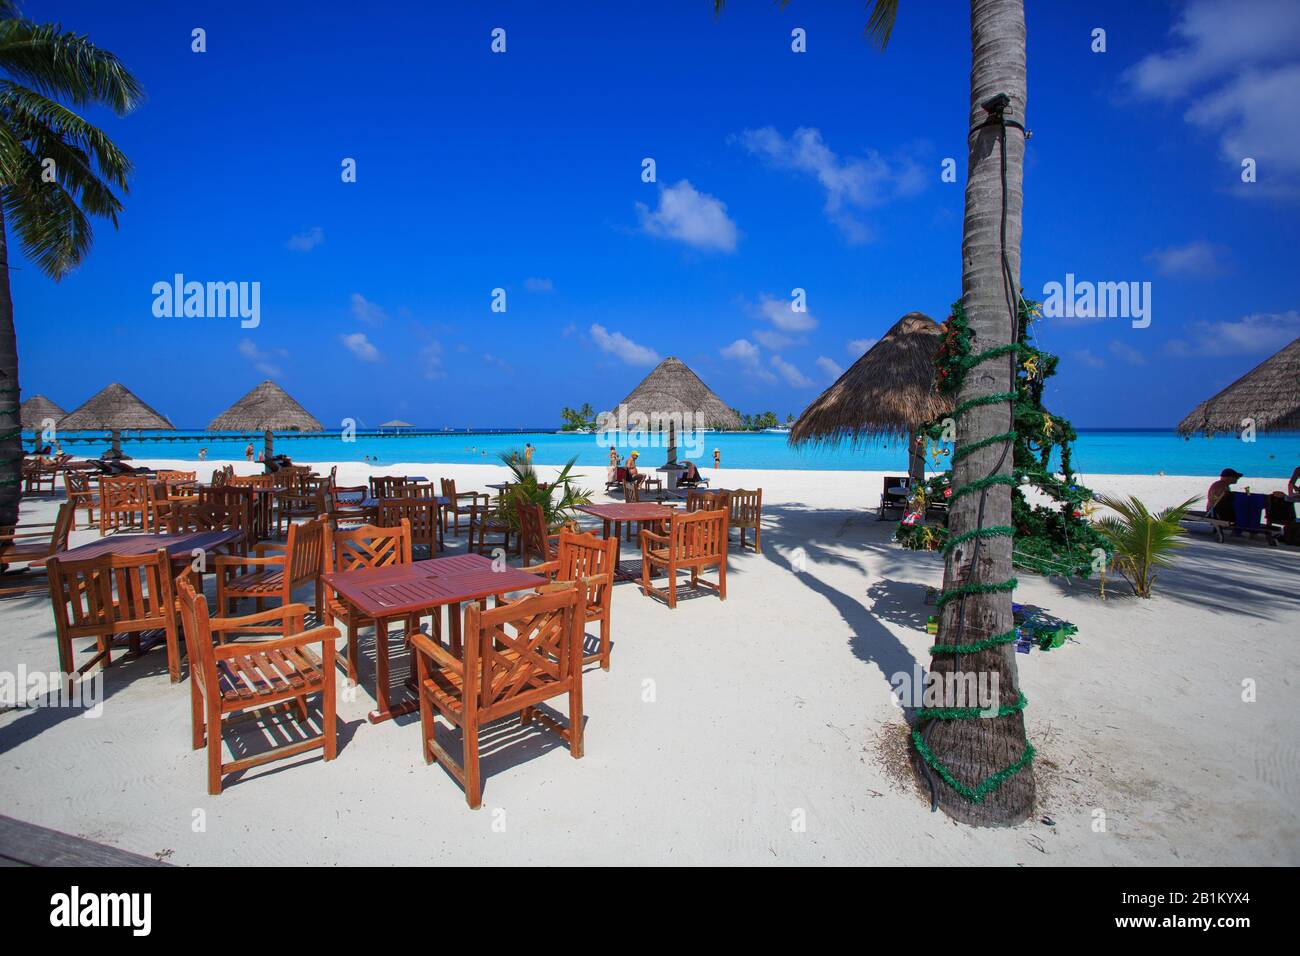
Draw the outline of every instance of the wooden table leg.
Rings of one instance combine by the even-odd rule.
[[[388,635],[388,619],[375,621],[376,661],[376,691],[375,695],[378,707],[368,714],[369,723],[376,724],[412,712],[418,708],[418,701],[409,699],[393,706],[389,700],[390,690]]]
[[[461,609],[460,603],[454,603],[447,606],[449,618],[449,637],[451,653],[458,658],[462,657]]]

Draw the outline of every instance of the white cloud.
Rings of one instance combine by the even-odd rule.
[[[809,379],[796,367],[778,355],[771,355],[770,363],[788,384],[797,388],[811,387],[814,383]]]
[[[251,339],[245,338],[238,344],[238,350],[241,355],[253,364],[258,371],[270,378],[280,377],[282,369],[274,363],[274,359],[278,356],[282,358],[288,355],[287,350],[277,349],[273,352],[265,352],[258,348]]]
[[[1127,365],[1139,366],[1147,364],[1147,357],[1141,350],[1119,340],[1112,340],[1108,346],[1109,352]]]
[[[795,339],[781,333],[763,329],[755,329],[752,336],[762,345],[772,351],[779,351],[795,343]]]
[[[619,332],[612,333],[599,324],[593,324],[589,331],[596,345],[603,351],[613,355],[630,365],[639,366],[647,366],[656,364],[660,358],[652,349],[634,342]]]
[[[826,356],[820,356],[814,361],[829,379],[838,379],[845,369],[832,359]]]
[[[1300,72],[1300,5],[1291,0],[1194,0],[1183,7],[1171,30],[1174,41],[1172,48],[1146,56],[1125,74],[1130,87],[1140,95],[1170,103],[1186,102],[1185,120],[1219,136],[1221,156],[1235,165],[1248,156],[1259,163],[1260,179],[1254,190],[1241,190],[1244,195],[1295,191],[1294,179],[1300,172]]]
[[[809,331],[817,327],[818,321],[807,311],[800,312],[793,309],[793,300],[779,299],[764,295],[760,299],[756,310],[759,316],[765,319],[778,329],[787,332],[802,332]]]
[[[381,307],[369,301],[359,293],[353,293],[351,297],[351,309],[355,319],[368,324],[378,324],[386,319],[386,313]]]
[[[856,358],[860,357],[879,341],[875,338],[864,338],[849,341],[846,345],[846,351]]]
[[[1074,359],[1086,367],[1094,369],[1104,368],[1106,364],[1105,360],[1098,356],[1089,349],[1074,350],[1071,354]]]
[[[750,374],[756,377],[762,382],[770,384],[776,382],[776,377],[761,364],[761,353],[757,346],[745,339],[737,339],[729,345],[721,349],[720,353],[723,357],[739,364]]]
[[[1283,313],[1258,313],[1227,321],[1200,321],[1188,325],[1189,336],[1168,342],[1164,348],[1167,353],[1176,357],[1246,355],[1266,355],[1276,351],[1300,335],[1300,311],[1290,310]]]
[[[1182,245],[1155,250],[1145,258],[1154,264],[1160,273],[1167,276],[1212,276],[1222,274],[1225,270],[1224,262],[1227,252],[1226,247],[1204,240],[1195,240]]]
[[[715,197],[698,191],[684,178],[677,183],[660,190],[657,209],[652,211],[643,203],[636,204],[643,231],[653,236],[677,240],[699,249],[731,252],[735,250],[739,235],[736,225],[727,214],[725,204]]]
[[[787,140],[773,126],[759,129],[745,129],[739,140],[749,152],[765,159],[775,167],[809,175],[816,179],[825,191],[825,214],[851,242],[861,242],[871,238],[871,230],[854,214],[854,210],[874,209],[894,199],[917,194],[925,187],[925,178],[921,167],[910,160],[886,161],[879,152],[870,149],[862,157],[840,157],[825,144],[817,128],[797,128]]]
[[[324,230],[318,226],[296,234],[291,237],[286,244],[288,248],[295,251],[306,252],[325,242]]]
[[[358,359],[368,362],[377,362],[381,360],[382,356],[378,349],[371,343],[363,331],[340,336],[340,340]]]
[[[524,280],[524,286],[527,291],[537,293],[548,293],[554,291],[554,282],[549,278],[533,277],[529,277]]]

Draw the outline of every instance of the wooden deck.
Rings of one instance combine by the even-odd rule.
[[[0,866],[140,867],[168,866],[168,864],[54,830],[0,815]]]

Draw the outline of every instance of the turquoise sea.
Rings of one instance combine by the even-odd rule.
[[[1080,430],[1074,453],[1074,467],[1082,474],[1171,474],[1216,475],[1225,467],[1232,467],[1248,476],[1287,478],[1300,462],[1300,433],[1261,435],[1252,443],[1229,437],[1183,439],[1171,430],[1094,430]],[[533,445],[535,463],[559,465],[575,456],[581,466],[605,467],[610,443],[599,443],[597,435],[564,434],[546,431],[495,433],[462,431],[423,435],[389,436],[359,435],[347,442],[339,432],[315,437],[276,436],[275,450],[301,462],[370,460],[380,465],[404,462],[455,463],[499,463],[498,454]],[[679,457],[692,457],[705,469],[712,465],[713,449],[719,449],[723,468],[854,470],[906,470],[906,460],[902,444],[882,442],[859,448],[795,449],[788,446],[785,434],[713,432],[700,435],[699,445],[679,448]],[[205,436],[202,442],[160,440],[160,433],[123,436],[123,451],[132,457],[197,460],[199,447],[206,447],[208,459],[241,459],[248,439],[180,430],[174,436]],[[79,457],[102,452],[109,443],[67,442],[65,450]],[[662,447],[642,448],[642,465],[656,466],[665,460]],[[95,433],[66,433],[62,438],[87,437]],[[261,438],[253,442],[258,453],[262,450]],[[633,446],[618,449],[624,457]]]

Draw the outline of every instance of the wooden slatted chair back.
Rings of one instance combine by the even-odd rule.
[[[144,555],[107,555],[85,560],[63,561],[56,556],[48,561],[46,568],[59,645],[61,670],[68,675],[74,672],[70,641],[74,639],[97,638],[100,650],[80,671],[86,670],[102,657],[108,657],[107,643],[113,636],[159,629],[166,634],[169,647],[174,643],[174,603],[170,560],[164,548]]]
[[[402,519],[399,525],[388,527],[362,525],[353,529],[339,530],[327,525],[325,531],[324,573],[341,572],[365,568],[378,568],[412,563],[412,533],[409,521]]]
[[[725,490],[710,491],[706,490],[693,490],[688,491],[686,507],[687,514],[699,511],[709,511],[721,509],[730,509],[730,492]]]
[[[624,501],[630,503],[640,502],[640,487],[638,483],[634,482],[623,482]]]
[[[302,523],[290,525],[287,533],[285,571],[290,590],[307,581],[317,581],[324,563],[325,534],[329,519],[317,518]]]
[[[174,584],[178,600],[183,636],[190,665],[190,677],[205,694],[214,689],[207,686],[208,674],[215,671],[215,666],[209,610],[206,599],[193,585],[193,576],[187,571],[176,578]]]
[[[169,534],[178,534],[191,532],[229,530],[245,530],[241,516],[216,503],[202,501],[192,504],[182,504],[172,507],[167,516],[167,530]]]
[[[486,612],[476,601],[466,609],[464,656],[467,686],[477,685],[478,695],[466,694],[465,706],[479,708],[479,720],[484,722],[563,693],[582,678],[582,627],[585,616],[585,587],[580,581],[575,587],[534,595]]]
[[[402,476],[370,476],[369,481],[371,496],[377,498],[398,497],[406,483],[406,478]]]
[[[435,498],[386,498],[380,500],[378,519],[380,527],[395,528],[405,523],[410,527],[411,544],[428,548],[431,554],[437,550],[438,542],[439,507]]]
[[[727,510],[718,509],[711,511],[699,511],[680,515],[674,514],[670,519],[670,546],[675,553],[679,565],[708,562],[717,558],[725,559],[729,514]]]
[[[199,506],[213,509],[211,515],[224,514],[227,522],[224,527],[245,532],[245,542],[252,545],[254,534],[253,530],[254,498],[256,493],[251,487],[232,485],[207,486],[198,489]]]
[[[276,475],[266,474],[242,476],[230,475],[225,483],[229,486],[239,487],[270,488],[277,487],[274,480]]]
[[[56,554],[66,551],[68,547],[69,537],[75,523],[76,502],[68,501],[60,505],[51,533],[51,553]]]
[[[431,499],[439,496],[439,491],[436,485],[432,482],[408,482],[404,483],[399,493],[402,497],[411,498],[427,498]]]
[[[89,497],[92,493],[90,476],[86,472],[78,470],[69,470],[64,473],[65,489],[69,497],[76,496]]]
[[[112,510],[122,510],[133,507],[137,511],[144,509],[148,502],[148,479],[144,476],[125,475],[121,476],[105,476],[100,479],[101,503]]]
[[[619,543],[616,537],[605,539],[591,533],[578,533],[564,528],[560,533],[557,555],[558,568],[555,580],[566,581],[589,580],[586,599],[590,616],[607,610],[613,593],[613,586],[617,565]]]
[[[524,564],[528,564],[532,555],[536,555],[538,561],[545,562],[552,559],[551,549],[548,540],[548,530],[542,505],[517,499],[514,503],[520,530],[520,551]]]

